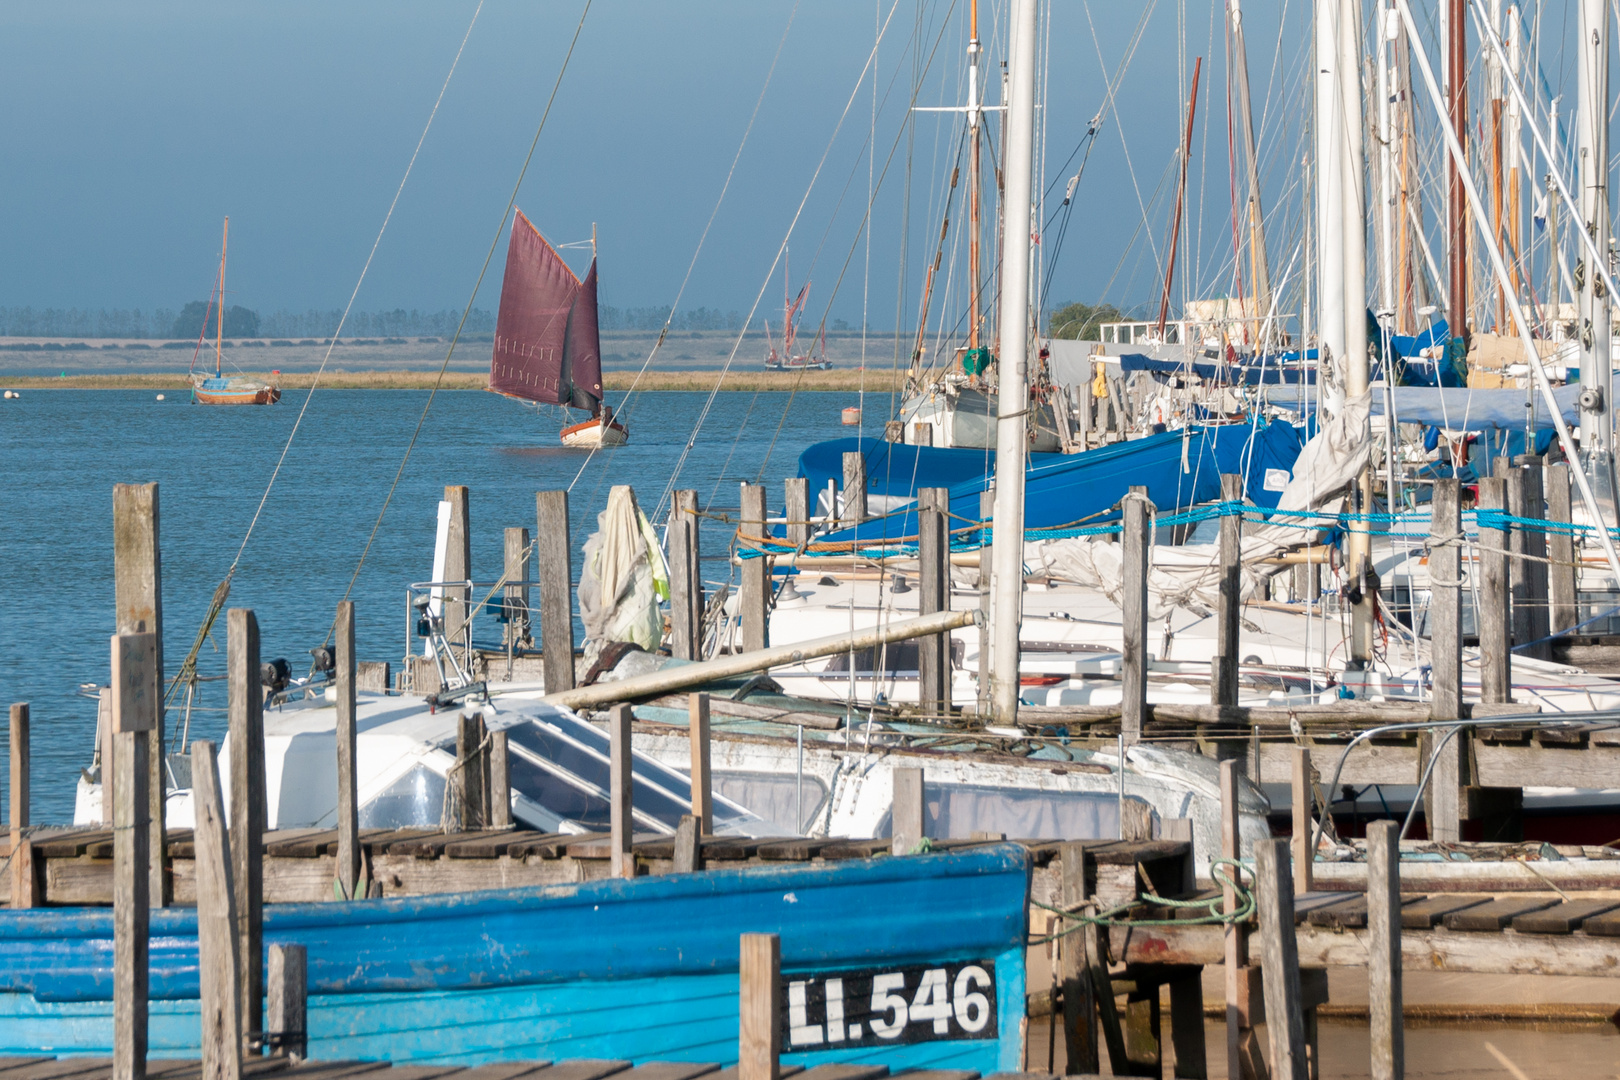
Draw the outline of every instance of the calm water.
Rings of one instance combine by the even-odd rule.
[[[108,637],[113,631],[111,488],[116,481],[159,483],[166,655],[171,674],[189,649],[213,591],[229,567],[306,395],[297,391],[272,408],[207,409],[186,404],[179,392],[158,403],[152,391],[30,391],[20,400],[0,401],[0,558],[6,602],[0,618],[0,678],[6,700],[32,703],[34,821],[69,822],[77,771],[91,761],[95,703],[79,695],[79,684],[107,681]],[[535,490],[570,486],[575,560],[613,484],[631,484],[650,517],[703,408],[703,393],[646,393],[630,417],[632,444],[588,458],[557,443],[558,418],[482,392],[439,393],[355,589],[359,657],[397,662],[403,650],[405,586],[431,577],[436,504],[446,484],[469,485],[474,579],[494,580],[501,571],[504,528],[535,525]],[[321,391],[312,402],[236,574],[229,605],[256,610],[265,658],[286,656],[297,671],[325,635],[428,396],[415,391]],[[767,482],[771,509],[781,509],[781,479],[796,473],[798,452],[812,441],[855,434],[838,421],[850,393],[744,393],[719,394],[679,478],[708,505],[736,508],[738,480]],[[224,672],[224,617],[198,659],[204,675]],[[221,737],[224,714],[204,711],[193,718],[193,737]],[[205,684],[203,706],[224,706],[224,685]],[[887,395],[867,403],[880,428]],[[718,524],[705,538],[721,542]]]

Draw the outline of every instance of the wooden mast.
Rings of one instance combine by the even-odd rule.
[[[220,377],[221,372],[223,321],[225,289],[226,256],[228,243],[228,227],[229,219],[227,215],[224,220],[219,278],[216,332],[216,377]]]
[[[1447,162],[1448,190],[1449,282],[1448,322],[1451,335],[1466,337],[1469,293],[1468,231],[1465,200],[1467,196],[1460,177],[1456,159],[1448,156]],[[1447,7],[1447,73],[1450,122],[1465,155],[1467,151],[1467,71],[1466,38],[1467,0],[1449,0]]]
[[[1180,176],[1173,216],[1165,279],[1157,323],[1157,333],[1162,341],[1164,335],[1176,259],[1186,186],[1187,171],[1196,109],[1201,62],[1201,56],[1196,60],[1191,90],[1183,145],[1181,155]]]

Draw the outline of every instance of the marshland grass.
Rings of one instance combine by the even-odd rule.
[[[647,372],[637,381],[634,371],[604,372],[605,389],[624,393],[634,382],[638,390],[709,392],[719,381],[719,390],[743,392],[799,390],[804,391],[855,391],[886,392],[898,388],[904,376],[889,370],[838,368],[830,370],[787,373],[754,370],[728,373],[721,381],[721,371],[685,371]],[[445,390],[482,390],[488,378],[483,372],[449,371],[441,377],[433,371],[336,371],[329,371],[319,378],[321,387],[328,389],[431,389],[436,383]],[[172,373],[74,374],[59,376],[0,376],[0,385],[7,389],[141,389],[157,391],[189,390],[191,383],[185,371]],[[277,385],[288,390],[308,388],[315,380],[314,372],[282,372],[274,377]],[[269,379],[268,372],[245,372],[249,377]]]

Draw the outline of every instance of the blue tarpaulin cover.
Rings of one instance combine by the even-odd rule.
[[[1527,392],[1535,406],[1533,411],[1536,429],[1554,427],[1540,392],[1518,389],[1440,388],[1398,385],[1392,389],[1396,419],[1403,423],[1419,423],[1452,429],[1525,428],[1530,410],[1526,410]],[[1578,384],[1554,388],[1553,395],[1566,422],[1574,424],[1578,413],[1577,400],[1582,389]],[[1384,393],[1376,389],[1372,395],[1372,415],[1381,417],[1385,410]]]

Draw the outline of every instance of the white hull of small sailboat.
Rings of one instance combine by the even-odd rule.
[[[628,430],[615,421],[604,421],[599,418],[593,418],[581,423],[566,427],[560,432],[560,438],[563,444],[570,447],[592,449],[605,447],[609,448],[623,446],[628,442]]]

